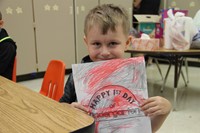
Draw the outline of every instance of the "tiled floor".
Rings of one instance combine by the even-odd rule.
[[[200,131],[200,117],[199,113],[200,109],[200,101],[199,103],[200,97],[200,87],[199,80],[200,76],[198,73],[200,72],[200,68],[196,67],[189,67],[189,82],[186,88],[182,77],[179,79],[177,103],[177,109],[176,111],[172,111],[162,127],[161,128],[158,133],[199,133]],[[171,70],[163,93],[160,92],[160,86],[162,82],[161,77],[158,72],[158,68],[155,65],[148,67],[147,72],[149,88],[149,94],[150,96],[155,95],[160,95],[168,99],[173,103],[173,97],[174,93],[173,89],[174,73],[174,68],[173,66]],[[166,65],[162,65],[162,69],[163,73],[165,73],[167,68]],[[185,68],[183,66],[183,72],[185,72]]]
[[[182,78],[181,76],[180,78],[178,88],[178,98],[177,109],[176,111],[172,111],[161,128],[157,133],[199,133],[200,131],[200,75],[197,73],[200,73],[200,68],[196,67],[189,67],[189,83],[187,87],[186,88]],[[163,93],[160,92],[160,89],[162,82],[160,75],[159,75],[157,67],[153,64],[152,65],[147,67],[147,77],[149,93],[149,96],[160,95],[168,99],[173,103],[173,76],[174,68],[172,67],[167,81],[166,86]],[[28,81],[22,82],[18,82],[37,92],[39,91],[42,81],[42,79],[37,79],[35,80]],[[167,67],[166,65],[160,65],[162,70],[163,74],[165,74]],[[68,79],[66,75],[65,80]],[[183,66],[183,71],[185,72],[184,68]]]

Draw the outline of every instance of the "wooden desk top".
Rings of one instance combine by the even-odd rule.
[[[67,104],[64,105],[60,103],[42,95],[27,88],[19,84],[15,83],[0,76],[0,132],[3,133],[55,133],[80,132],[84,132],[84,130],[82,129],[91,128],[91,130],[87,130],[87,133],[90,131],[93,132],[94,130],[94,119],[83,112],[79,110],[74,108]]]
[[[131,46],[124,52],[131,53],[137,53],[152,54],[162,54],[160,53],[164,54],[168,54],[183,55],[200,55],[200,49],[193,49],[178,51],[180,50],[167,50],[162,48],[157,50],[136,50],[131,47]]]

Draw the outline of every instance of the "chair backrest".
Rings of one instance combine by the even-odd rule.
[[[15,57],[14,62],[12,76],[12,81],[16,82],[16,73],[17,69],[16,71],[17,67],[17,57]]]
[[[65,67],[66,67],[64,62],[59,60],[51,60],[49,63],[43,79],[42,85],[40,90],[40,94],[42,94],[57,101],[62,97],[64,89],[64,85],[65,71]]]

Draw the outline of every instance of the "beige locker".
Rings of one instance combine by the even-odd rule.
[[[36,61],[35,44],[34,33],[33,20],[32,1],[33,0],[14,0],[16,1],[10,0],[0,0],[0,9],[2,13],[4,22],[5,22],[4,28],[8,31],[9,35],[13,38],[17,45],[17,75],[23,75],[29,73],[35,73],[36,71]]]
[[[67,68],[71,68],[71,64],[75,63],[75,58],[74,27],[74,19],[73,4],[73,0],[40,0],[34,0],[33,6],[34,8],[35,21],[36,31],[36,42],[37,50],[38,68],[38,72],[45,71],[50,60],[54,59],[58,59],[64,61],[66,65]]]
[[[182,2],[184,1],[182,0],[177,0],[169,1],[169,0],[166,2],[167,6],[166,7],[170,8],[185,9],[189,11],[189,16],[193,18],[198,10],[200,10],[200,0],[190,0]]]
[[[84,30],[84,24],[85,16],[87,15],[88,11],[92,9],[93,8],[98,5],[98,0],[74,0],[75,4],[75,30],[76,38],[75,36],[76,40],[76,51],[77,63],[80,63],[82,58],[86,55],[88,55],[88,53],[83,39],[84,35],[83,28]]]

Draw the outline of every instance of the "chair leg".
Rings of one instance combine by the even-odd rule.
[[[163,81],[163,77],[162,72],[157,59],[154,58],[154,60],[158,69],[162,79]]]
[[[166,74],[161,88],[161,92],[163,92],[165,86],[168,76],[169,72],[171,68],[171,63],[170,61],[169,66],[167,70],[167,73]]]

